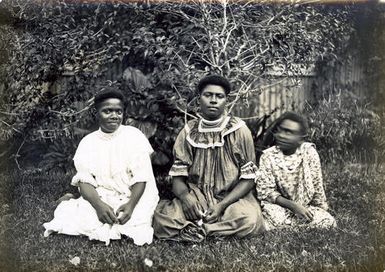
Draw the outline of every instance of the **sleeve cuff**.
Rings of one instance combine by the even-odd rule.
[[[140,153],[132,159],[131,167],[126,170],[131,178],[129,184],[132,185],[139,182],[148,182],[155,179],[154,178],[151,163],[150,157],[149,155],[144,153]]]
[[[281,196],[281,194],[277,192],[274,192],[270,193],[270,194],[267,199],[268,199],[268,201],[274,204],[276,203],[276,199],[280,196]]]
[[[188,176],[188,166],[184,165],[178,165],[174,164],[171,168],[169,172],[169,175],[172,176]]]
[[[325,202],[321,203],[317,206],[326,211],[327,211],[329,207],[327,203]]]
[[[130,185],[132,185],[139,182],[143,182],[147,183],[151,178],[147,176],[146,177],[142,176],[135,176],[137,177],[133,177],[130,183]]]
[[[79,186],[79,182],[91,184],[92,186],[97,187],[97,185],[96,181],[92,175],[88,173],[78,173],[72,178],[71,183],[71,185],[74,186]]]
[[[255,181],[257,177],[256,171],[256,167],[254,163],[251,161],[242,166],[240,170],[241,174],[239,178],[240,179],[251,179]]]

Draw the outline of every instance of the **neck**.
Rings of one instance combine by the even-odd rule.
[[[286,150],[282,150],[282,153],[285,155],[291,155],[295,153],[297,148],[293,148],[293,149]]]
[[[117,131],[119,130],[120,126],[115,130],[113,131],[107,131],[101,127],[100,126],[100,131],[104,133],[105,134],[113,134]]]
[[[213,120],[210,120],[206,119],[202,116],[199,117],[203,120],[203,121],[205,124],[212,125],[217,124],[223,121],[223,120],[225,116],[224,114],[222,115],[217,119]]]
[[[281,150],[284,155],[290,155],[294,154],[297,150],[301,146],[303,142],[299,142],[298,145],[295,146],[291,148],[282,150],[281,148]]]

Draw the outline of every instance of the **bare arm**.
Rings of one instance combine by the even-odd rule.
[[[203,211],[202,207],[199,203],[195,196],[190,193],[188,187],[186,183],[186,177],[184,176],[175,176],[173,177],[172,186],[172,190],[174,194],[181,202],[183,211],[187,219],[192,220],[196,220],[202,218],[201,210],[202,211]]]
[[[81,182],[79,183],[80,193],[85,200],[86,200],[93,206],[97,213],[99,220],[103,223],[105,223],[112,224],[117,222],[117,218],[114,213],[113,209],[107,204],[101,200],[96,190],[91,184]]]
[[[313,216],[311,212],[307,209],[301,205],[297,203],[282,196],[278,196],[276,199],[275,203],[281,206],[290,210],[294,213],[305,219],[309,221],[311,221],[313,220]]]
[[[146,186],[146,182],[138,182],[131,186],[131,194],[129,202],[135,207],[139,200],[142,196],[144,192]]]
[[[220,202],[219,203],[223,208],[223,210],[227,208],[228,206],[237,201],[243,197],[248,193],[249,193],[251,189],[255,186],[255,184],[253,180],[247,179],[249,180],[240,180],[239,182],[227,196]]]
[[[172,177],[172,191],[177,198],[181,199],[181,197],[188,193],[189,193],[189,189],[186,183],[186,177],[184,176],[176,176]]]
[[[246,195],[255,185],[254,181],[250,179],[243,179],[239,181],[239,182],[225,198],[214,206],[210,207],[207,213],[206,220],[209,224],[210,223],[217,221],[223,212],[226,208]]]
[[[122,205],[117,209],[116,214],[118,218],[120,224],[124,224],[130,219],[134,209],[136,206],[139,200],[142,196],[144,192],[146,186],[146,182],[137,182],[131,186],[131,194],[130,198],[128,202]],[[120,211],[122,213],[119,217],[119,215]]]

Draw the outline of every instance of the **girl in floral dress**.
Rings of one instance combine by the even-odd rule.
[[[273,140],[273,146],[265,150],[261,156],[257,180],[256,178],[258,198],[261,202],[262,212],[264,217],[266,230],[270,229],[294,226],[325,227],[332,227],[336,225],[335,219],[327,212],[328,208],[323,184],[320,160],[314,144],[304,141],[307,128],[307,124],[303,117],[293,112],[286,112],[274,123],[271,130],[265,139]]]

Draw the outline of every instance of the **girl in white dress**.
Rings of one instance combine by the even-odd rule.
[[[47,236],[54,232],[70,235],[86,235],[91,240],[99,240],[109,244],[111,239],[120,239],[122,234],[131,238],[138,245],[150,244],[153,239],[152,217],[159,199],[158,193],[152,169],[150,157],[153,150],[144,134],[134,127],[121,125],[123,118],[123,106],[124,96],[118,91],[110,88],[102,91],[95,96],[95,105],[100,126],[99,130],[91,133],[83,138],[79,144],[74,157],[74,162],[77,173],[72,179],[71,185],[78,187],[81,195],[78,199],[72,199],[61,202],[55,210],[53,220],[44,224],[45,230],[44,235]]]

